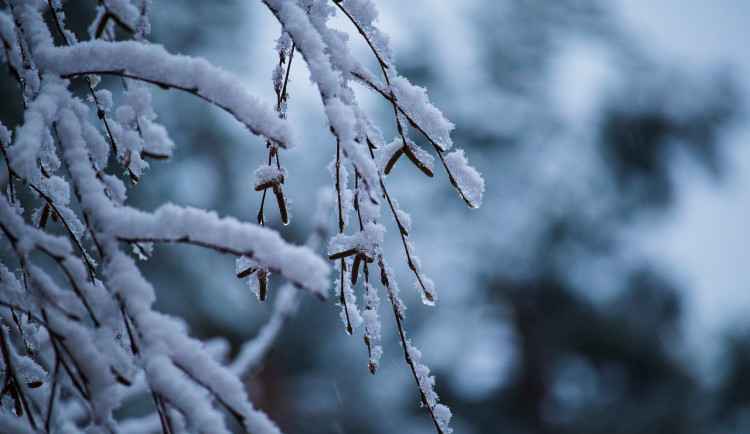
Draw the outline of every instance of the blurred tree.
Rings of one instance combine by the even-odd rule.
[[[481,236],[463,235],[481,248],[476,256],[477,272],[487,277],[473,284],[464,283],[453,302],[465,304],[462,317],[496,312],[484,325],[505,324],[512,330],[511,343],[495,342],[513,361],[496,367],[507,371],[494,390],[478,399],[450,381],[445,396],[452,404],[463,432],[644,432],[723,432],[722,426],[741,427],[743,399],[727,391],[709,388],[685,360],[679,288],[642,260],[622,232],[633,221],[671,206],[674,189],[672,171],[679,157],[688,156],[716,177],[722,174],[721,137],[739,113],[738,85],[726,70],[695,73],[653,58],[631,39],[608,7],[597,1],[480,2],[473,22],[475,33],[466,39],[475,41],[480,53],[473,67],[482,70],[475,82],[462,81],[459,93],[437,93],[434,97],[458,124],[456,138],[484,156],[479,165],[492,188],[483,209],[494,217],[470,228]],[[454,88],[422,58],[415,61],[414,75],[431,89]],[[465,341],[461,349],[473,349],[472,339],[492,346],[476,331],[454,319],[456,332]],[[733,351],[733,364],[726,384],[741,384],[741,346]],[[726,425],[711,408],[714,401],[726,402],[735,424]],[[464,368],[442,363],[438,369],[453,377]],[[407,48],[403,70],[410,75],[410,59],[418,57]],[[475,353],[478,359],[493,352]]]
[[[478,432],[639,432],[686,432],[696,416],[692,411],[699,389],[686,366],[680,363],[672,347],[679,336],[679,307],[675,291],[651,273],[634,277],[626,291],[605,306],[596,306],[576,294],[575,290],[565,287],[553,276],[523,286],[501,281],[490,284],[490,296],[510,310],[519,353],[508,385],[478,406],[473,402],[457,411],[473,420]]]

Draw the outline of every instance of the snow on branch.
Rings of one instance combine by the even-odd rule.
[[[225,71],[208,63],[203,59],[169,53],[161,46],[141,43],[133,41],[111,42],[96,40],[79,43],[69,47],[44,47],[36,51],[38,66],[66,78],[95,74],[115,75],[151,83],[164,88],[174,88],[193,94],[227,111],[254,133],[264,136],[287,148],[293,147],[294,140],[291,128],[278,115],[270,105],[263,103],[250,93],[247,89],[237,78]]]
[[[282,239],[277,232],[255,225],[240,222],[232,218],[221,219],[214,213],[194,208],[183,208],[168,204],[161,207],[152,214],[142,212],[132,209],[118,209],[109,216],[113,236],[122,241],[129,242],[159,242],[192,244],[212,249],[224,253],[247,257],[281,275],[299,287],[307,289],[324,299],[328,284],[329,267],[321,258],[305,247],[292,246]]]
[[[454,151],[450,161],[442,154],[452,146],[449,135],[453,125],[442,117],[442,114],[429,103],[424,95],[424,91],[418,88],[413,88],[406,82],[402,80],[397,81],[398,86],[383,86],[369,71],[357,70],[351,73],[363,83],[392,103],[397,113],[397,117],[403,116],[411,126],[423,135],[434,147],[449,177],[450,182],[458,191],[463,200],[472,208],[478,208],[481,204],[484,191],[484,182],[478,171],[469,165],[461,150]],[[404,137],[404,147],[408,147],[408,141]],[[400,100],[396,95],[401,95],[406,101]],[[459,179],[454,171],[460,171]],[[422,106],[424,111],[420,110],[417,106]]]
[[[319,2],[309,2],[310,13],[304,1],[300,3],[281,0],[264,0],[264,2],[276,16],[285,32],[289,34],[297,49],[302,55],[310,72],[310,79],[318,87],[332,133],[336,136],[343,152],[371,190],[373,200],[377,200],[378,193],[377,168],[368,156],[366,146],[358,133],[363,127],[361,118],[364,114],[355,101],[351,90],[346,84],[345,76],[348,72],[337,69],[336,65],[349,65],[352,61],[347,57],[348,51],[337,44],[342,42],[324,23],[332,11],[329,6]],[[336,46],[328,45],[336,42]]]

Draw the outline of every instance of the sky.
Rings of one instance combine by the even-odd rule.
[[[676,200],[672,208],[662,215],[645,217],[632,228],[632,242],[685,290],[685,322],[688,345],[709,358],[716,355],[719,334],[750,318],[750,188],[750,116],[746,110],[723,138],[724,169],[721,178],[715,179],[686,159],[679,159],[672,174],[677,184]],[[625,29],[652,56],[690,71],[707,72],[729,65],[744,92],[744,101],[750,101],[750,51],[746,48],[750,37],[750,2],[743,0],[620,0],[612,4]],[[465,50],[473,43],[460,27],[466,25],[466,14],[476,2],[433,2],[413,1],[407,6],[396,0],[379,1],[381,26],[389,33],[398,53],[398,46],[415,44],[407,38],[414,36],[408,24],[415,15],[424,18],[428,10],[433,29],[455,29],[438,33],[443,42],[437,45],[446,49],[442,56],[448,62],[472,63],[473,50]],[[447,65],[442,70],[450,74],[460,70]],[[474,68],[461,68],[460,73],[471,73]],[[460,83],[460,79],[445,81]]]
[[[719,344],[713,339],[719,333],[750,317],[750,123],[747,112],[740,117],[736,129],[724,137],[725,174],[720,180],[713,180],[686,162],[679,162],[673,175],[678,182],[676,205],[654,224],[640,228],[642,232],[636,242],[642,242],[651,257],[681,283],[687,292],[687,327],[693,344],[711,347]],[[701,0],[680,1],[674,0],[622,1],[618,2],[618,9],[630,29],[655,54],[672,58],[689,68],[705,68],[725,64],[734,68],[737,78],[743,85],[745,102],[750,100],[750,52],[746,47],[750,37],[750,3],[738,0],[711,1]]]

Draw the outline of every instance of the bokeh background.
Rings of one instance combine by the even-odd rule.
[[[594,433],[750,433],[750,120],[747,108],[750,95],[750,3],[740,1],[676,0],[468,0],[460,2],[428,0],[380,0],[380,27],[390,34],[399,73],[426,89],[431,99],[456,126],[453,139],[486,179],[485,203],[478,211],[468,210],[441,172],[429,180],[408,164],[397,165],[385,182],[414,221],[411,236],[426,272],[435,280],[439,299],[436,307],[422,306],[394,237],[390,251],[408,307],[405,328],[437,378],[437,392],[454,413],[452,425],[457,433],[589,432]],[[305,295],[262,369],[245,376],[253,400],[289,433],[430,433],[435,429],[422,408],[388,309],[382,309],[384,354],[377,375],[369,375],[362,329],[347,337],[335,305]],[[187,95],[154,89],[155,107],[178,147],[171,162],[154,162],[142,182],[130,190],[130,203],[150,210],[165,201],[208,208],[253,222],[261,196],[252,190],[254,169],[266,159],[262,140],[247,133],[227,115]],[[164,0],[152,4],[152,39],[174,52],[202,56],[242,77],[254,92],[270,102],[275,99],[270,79],[280,27],[263,5],[237,0]],[[159,246],[143,268],[158,290],[158,309],[184,318],[194,336],[227,339],[233,350],[254,335],[270,314],[270,302],[259,304],[244,282],[234,277],[234,259],[183,246]],[[288,117],[296,126],[300,147],[281,156],[290,172],[284,190],[292,201],[292,224],[283,228],[269,207],[269,224],[300,244],[312,229],[319,188],[332,188],[326,166],[336,152],[317,95],[309,83],[306,67],[298,56],[293,63]],[[359,97],[388,135],[395,135],[388,105],[362,88]],[[70,24],[83,30],[93,2],[79,0],[66,3]],[[3,88],[1,112],[6,126],[19,116],[10,109],[13,89]],[[366,46],[352,36],[353,49],[364,63],[376,66]],[[344,20],[334,19],[334,25],[353,32]],[[392,222],[385,219],[392,237],[397,232]]]

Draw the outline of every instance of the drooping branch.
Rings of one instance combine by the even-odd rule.
[[[84,77],[86,84],[89,90],[90,96],[97,109],[97,116],[103,123],[113,151],[118,155],[118,145],[113,135],[109,120],[105,117],[105,109],[95,89],[94,81],[96,80],[95,76],[87,73]],[[61,8],[61,4],[53,4],[52,0],[48,0],[47,3],[52,13],[53,20],[60,36],[68,47],[72,45],[73,42],[63,26],[62,21],[63,14]],[[140,179],[127,164],[126,168],[132,181],[136,182]],[[109,17],[109,14],[104,15]]]
[[[203,246],[223,253],[250,257],[255,261],[285,277],[296,285],[324,297],[327,290],[329,266],[312,251],[305,247],[291,245],[285,241],[273,230],[227,218],[221,219],[214,213],[192,208],[183,208],[173,205],[164,205],[151,214],[127,208],[119,208],[109,217],[111,234],[121,241],[130,242],[158,242],[185,243]]]
[[[448,175],[450,182],[457,190],[463,199],[470,208],[478,208],[481,204],[484,185],[482,181],[481,191],[475,192],[468,192],[460,184],[450,164],[446,161],[445,154],[446,148],[444,143],[440,143],[439,139],[435,138],[425,126],[420,124],[411,114],[406,108],[401,105],[392,92],[389,92],[387,88],[380,85],[370,77],[366,75],[361,71],[354,71],[351,73],[370,88],[378,93],[393,104],[397,108],[400,115],[405,117],[411,126],[421,133],[433,146]]]
[[[358,105],[351,89],[347,87],[342,73],[331,60],[330,51],[337,49],[328,45],[324,35],[326,28],[317,28],[310,18],[309,12],[303,5],[280,0],[263,0],[281,24],[283,29],[289,34],[297,49],[304,59],[310,72],[310,79],[317,86],[332,133],[340,143],[342,155],[348,159],[362,178],[362,182],[367,185],[371,200],[378,202],[380,194],[377,178],[377,167],[358,141],[360,129],[364,127],[362,123],[367,117]]]
[[[94,40],[67,47],[46,47],[37,51],[37,61],[40,66],[65,78],[95,74],[120,76],[154,84],[164,88],[174,88],[193,94],[225,110],[255,134],[261,135],[275,142],[281,147],[290,148],[295,144],[292,131],[287,122],[276,113],[274,109],[253,96],[237,78],[225,71],[208,63],[204,59],[172,54],[160,46],[144,44],[132,41],[112,42]]]
[[[274,68],[273,80],[274,90],[277,97],[276,110],[281,118],[286,118],[286,105],[288,98],[287,88],[295,49],[295,44],[289,42],[288,35],[282,34],[277,43],[279,55],[279,64]],[[280,183],[283,183],[283,176],[279,183],[274,184],[272,190],[276,195],[282,219],[282,223],[289,224],[288,214],[286,207],[286,201],[282,191]],[[282,170],[278,149],[278,147],[270,141],[266,141],[266,145],[269,152],[267,166],[271,167],[274,159],[276,168],[280,173]],[[263,190],[261,202],[256,218],[259,225],[265,225],[264,210],[265,201],[269,185],[261,190]]]

